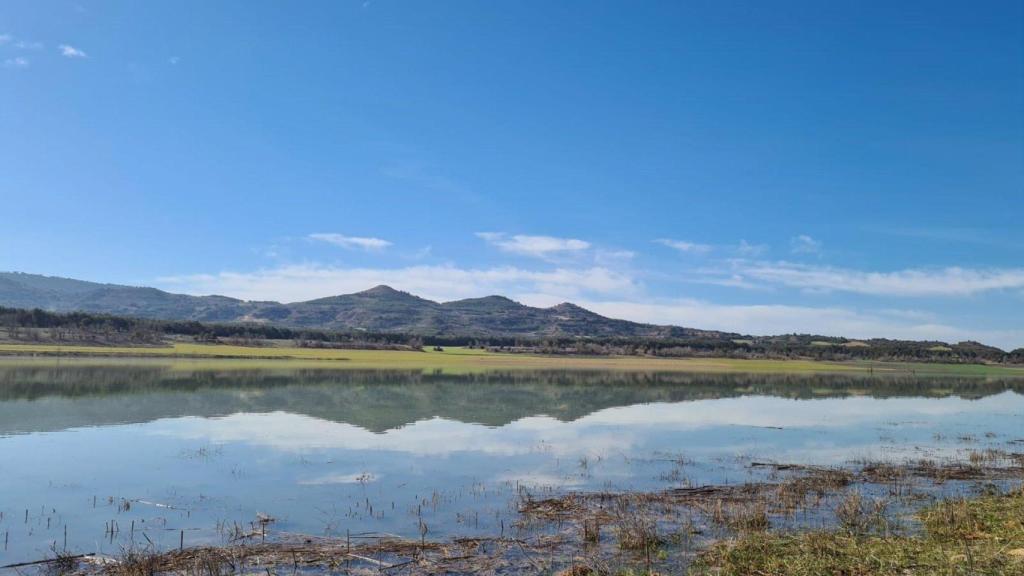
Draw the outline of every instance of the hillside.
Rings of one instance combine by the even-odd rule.
[[[152,288],[105,284],[19,273],[0,273],[0,330],[8,340],[107,342],[158,342],[165,335],[269,338],[326,341],[328,346],[377,347],[410,346],[422,340],[449,344],[474,342],[498,348],[557,354],[691,356],[749,358],[800,358],[824,360],[872,360],[1019,364],[1024,362],[1024,348],[1010,352],[976,342],[903,341],[880,338],[862,340],[806,334],[748,336],[708,330],[645,324],[608,318],[567,302],[548,308],[529,307],[499,295],[439,303],[382,285],[357,293],[286,304],[266,301],[247,301],[221,296],[194,296],[170,293]],[[57,331],[55,335],[28,332],[16,337],[19,328],[72,328],[71,332]],[[30,313],[37,308],[54,314]]]
[[[669,326],[657,326],[607,318],[570,303],[565,303],[549,308],[530,307],[501,296],[492,296],[439,303],[385,286],[378,286],[362,292],[288,304],[273,302],[252,302],[221,296],[194,296],[170,293],[153,288],[106,284],[20,273],[0,273],[0,306],[26,309],[37,308],[54,312],[87,312],[152,319],[227,323],[244,322],[323,330],[430,335],[471,336],[634,338],[727,338],[737,336],[719,332]]]

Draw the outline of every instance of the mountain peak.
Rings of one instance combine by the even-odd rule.
[[[499,295],[491,295],[482,297],[465,299],[457,302],[484,302],[489,303],[512,304],[518,304],[517,302],[507,297]]]
[[[372,288],[355,293],[359,295],[374,296],[390,296],[404,293],[384,284],[380,284]]]
[[[488,311],[509,310],[523,308],[523,305],[506,297],[498,295],[484,296],[486,297],[470,298],[446,302],[443,306],[450,309]]]

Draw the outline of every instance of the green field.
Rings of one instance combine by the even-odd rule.
[[[226,345],[176,343],[165,347],[127,347],[65,346],[42,344],[0,344],[0,364],[54,362],[93,362],[106,359],[131,359],[172,360],[176,364],[186,364],[191,368],[215,364],[217,368],[306,367],[342,369],[414,369],[462,372],[495,369],[583,369],[637,371],[735,372],[848,372],[894,374],[1024,377],[1024,368],[973,364],[924,364],[869,362],[827,362],[803,360],[753,360],[714,358],[671,359],[628,356],[610,357],[551,356],[495,353],[482,350],[451,347],[439,352],[319,349],[284,346],[249,347]]]

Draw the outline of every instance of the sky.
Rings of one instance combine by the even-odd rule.
[[[383,283],[439,301],[499,293],[538,307],[571,301],[612,317],[755,334],[799,333],[984,342],[1010,349],[1024,346],[1024,8],[1021,2],[568,1],[173,1],[4,0],[0,13],[0,269],[157,287],[171,291],[289,302],[361,290]]]

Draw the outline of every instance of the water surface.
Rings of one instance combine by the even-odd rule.
[[[430,538],[503,533],[512,529],[520,496],[574,490],[658,490],[671,486],[733,483],[759,479],[751,461],[841,465],[864,459],[945,458],[985,447],[1007,447],[1024,436],[1024,382],[1011,380],[817,375],[721,375],[590,372],[517,372],[452,375],[394,371],[254,371],[178,368],[142,362],[107,366],[0,366],[0,538],[6,539],[0,565],[45,557],[56,544],[78,552],[115,553],[134,542],[164,548],[226,541],[262,514],[275,518],[274,531],[340,536],[382,532],[417,538],[425,524]]]

